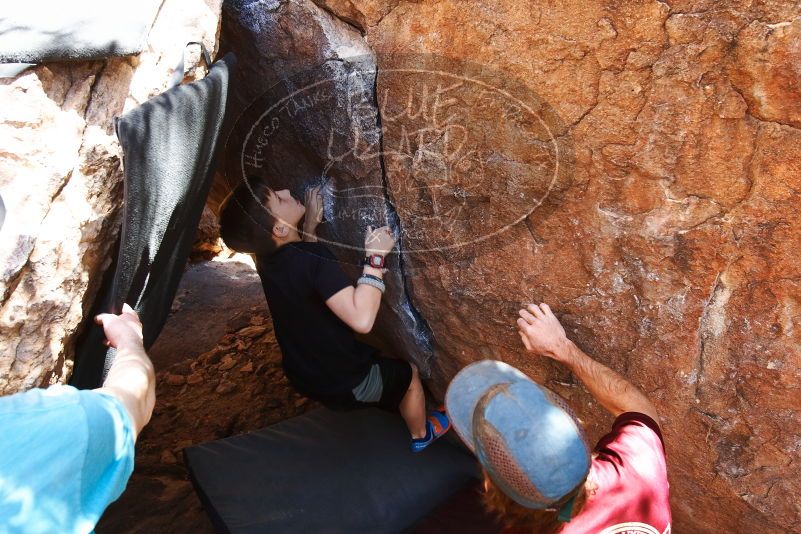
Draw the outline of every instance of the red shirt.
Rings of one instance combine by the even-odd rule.
[[[562,528],[559,534],[669,534],[671,530],[671,516],[664,445],[659,426],[649,417],[641,413],[627,412],[616,418],[611,432],[601,439],[594,450],[597,456],[593,459],[588,479],[598,487],[595,494],[589,495],[583,510]]]

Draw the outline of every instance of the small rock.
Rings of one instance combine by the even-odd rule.
[[[256,326],[261,326],[265,321],[264,317],[261,315],[253,315],[250,320],[250,324]]]
[[[190,362],[181,362],[171,367],[168,372],[173,374],[186,375],[190,373],[192,369],[190,369]]]
[[[168,385],[174,386],[178,386],[182,385],[187,382],[185,377],[177,374],[167,373],[165,381]]]
[[[175,449],[180,450],[189,447],[193,445],[193,441],[190,439],[179,440],[175,445]]]
[[[236,365],[236,360],[233,359],[230,354],[224,357],[221,362],[218,369],[221,371],[226,371],[232,368]]]
[[[190,385],[196,385],[202,383],[204,379],[202,372],[197,371],[189,375],[186,379],[186,383]]]
[[[253,372],[254,367],[252,361],[250,361],[238,370],[242,373],[249,373]]]
[[[241,329],[238,334],[245,337],[255,337],[264,333],[268,329],[264,326],[251,326]]]
[[[299,398],[301,399],[297,399],[294,403],[295,408],[300,408],[304,406],[306,403],[308,401],[304,398]]]
[[[223,395],[229,394],[235,391],[238,387],[236,383],[227,381],[223,381],[216,389],[216,393]]]
[[[198,360],[204,362],[204,364],[208,366],[217,364],[221,359],[224,354],[216,348],[205,353],[198,358]]]
[[[177,459],[173,453],[169,450],[164,450],[161,455],[160,459],[161,463],[168,464],[177,464]]]
[[[267,378],[277,380],[281,377],[281,373],[279,369],[272,368],[267,374]]]

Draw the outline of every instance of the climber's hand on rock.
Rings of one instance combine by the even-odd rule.
[[[518,312],[520,316],[517,320],[518,330],[524,345],[527,350],[536,354],[549,357],[562,362],[569,353],[569,342],[563,328],[547,304],[543,303],[539,305],[531,304]]]
[[[568,339],[563,328],[548,306],[544,303],[539,305],[530,304],[519,312],[517,323],[523,343],[529,351],[552,358],[564,364],[578,377],[598,403],[616,417],[625,412],[638,412],[648,416],[658,423],[659,419],[656,409],[646,396],[635,386],[613,370],[587,356],[584,352]]]
[[[103,327],[107,339],[103,342],[108,346],[118,349],[125,348],[139,348],[143,346],[142,325],[137,314],[128,304],[124,304],[121,314],[117,315],[113,314],[100,314],[95,317],[95,322]]]
[[[388,225],[375,229],[369,226],[365,238],[365,252],[367,256],[375,254],[385,256],[391,251],[395,244],[395,239]]]
[[[306,191],[305,195],[306,219],[307,227],[310,223],[315,226],[322,222],[323,216],[323,200],[321,190],[321,186],[317,186]]]

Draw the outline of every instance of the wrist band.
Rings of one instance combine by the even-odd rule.
[[[376,281],[381,283],[384,284],[384,283],[383,279],[375,275],[365,273],[360,276],[364,277],[369,278]]]
[[[363,276],[358,279],[357,284],[369,285],[376,288],[380,290],[382,294],[385,292],[386,287],[383,281],[373,279],[366,276]]]

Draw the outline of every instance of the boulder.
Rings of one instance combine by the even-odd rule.
[[[549,302],[578,346],[641,386],[658,407],[667,445],[676,532],[783,532],[799,530],[801,403],[801,262],[801,201],[801,10],[796,2],[588,1],[540,5],[510,0],[411,2],[378,0],[230,0],[223,9],[220,51],[234,50],[240,58],[225,149],[198,241],[198,253],[217,251],[214,216],[224,195],[247,175],[269,179],[300,197],[310,185],[325,185],[327,201],[320,236],[354,274],[366,226],[389,224],[399,236],[373,341],[387,351],[417,362],[437,397],[460,367],[485,357],[506,360],[566,397],[596,439],[612,421],[563,367],[525,352],[513,327],[518,309],[528,302]],[[165,89],[186,42],[200,40],[215,52],[222,2],[165,0],[139,57],[38,65],[0,84],[0,190],[8,210],[0,241],[0,395],[68,379],[76,336],[87,314],[116,243],[122,197],[120,152],[111,119]],[[250,265],[195,266],[188,281],[217,273],[204,299],[180,292],[175,310],[193,311],[199,334],[192,336],[204,358],[170,381],[204,385],[173,390],[232,396],[248,392],[224,376],[206,378],[207,368],[229,353],[268,347],[261,330],[264,297]],[[238,379],[274,381],[271,394],[295,402],[279,369],[258,364],[253,373],[230,369]],[[187,332],[168,326],[160,343],[165,353],[181,354]],[[188,51],[188,79],[203,75],[196,48]],[[224,324],[253,337],[217,340]],[[221,436],[237,423],[234,416],[220,423]]]
[[[226,155],[262,165],[262,175],[283,181],[299,195],[315,174],[341,192],[384,185],[379,194],[364,197],[401,235],[387,307],[395,311],[378,328],[392,340],[394,351],[422,364],[434,392],[441,395],[451,377],[466,364],[485,357],[508,361],[566,397],[597,439],[612,421],[564,368],[525,352],[513,326],[519,308],[528,302],[549,302],[579,347],[639,385],[658,406],[667,445],[676,532],[784,532],[798,529],[799,468],[801,333],[799,326],[801,174],[799,5],[789,2],[752,3],[596,1],[543,6],[513,0],[417,2],[375,0],[268,2],[237,0],[224,13],[223,44],[245,57],[240,106],[259,127],[261,152],[245,150],[246,138],[233,136]],[[334,242],[357,245],[366,217],[328,226]],[[296,96],[277,125],[255,111],[292,92]],[[319,94],[309,90],[320,76],[339,81],[358,70],[377,73],[371,95],[370,77],[350,76],[356,83],[335,82]],[[211,198],[220,199],[233,173],[227,165]],[[327,205],[326,217],[348,211],[347,197]],[[399,320],[410,309],[415,322]],[[343,259],[356,256],[340,246]]]
[[[375,94],[375,57],[356,28],[344,23],[309,0],[287,2],[252,0],[232,0],[224,5],[221,53],[235,51],[238,57],[237,76],[229,103],[233,124],[225,147],[222,170],[216,178],[209,201],[215,211],[227,193],[244,180],[266,179],[275,190],[287,188],[300,200],[311,186],[320,185],[325,189],[325,219],[317,231],[321,241],[330,247],[348,273],[357,276],[367,227],[389,225],[398,230],[397,213],[387,192],[380,151],[380,130]],[[402,256],[394,256],[386,276],[387,290],[372,341],[391,354],[402,355],[418,364],[425,374],[430,371],[431,346],[429,329],[409,300]]]
[[[216,51],[222,0],[168,0],[162,4],[148,34],[145,50],[136,57],[116,57],[98,61],[50,62],[33,67],[0,84],[0,191],[8,211],[0,240],[0,395],[69,379],[76,335],[91,305],[105,269],[110,265],[113,245],[117,239],[122,201],[121,151],[113,129],[113,118],[166,89],[174,70],[186,48],[185,72],[189,80],[202,76],[204,68],[198,59],[198,46],[185,47],[188,41],[202,41],[210,52]]]

